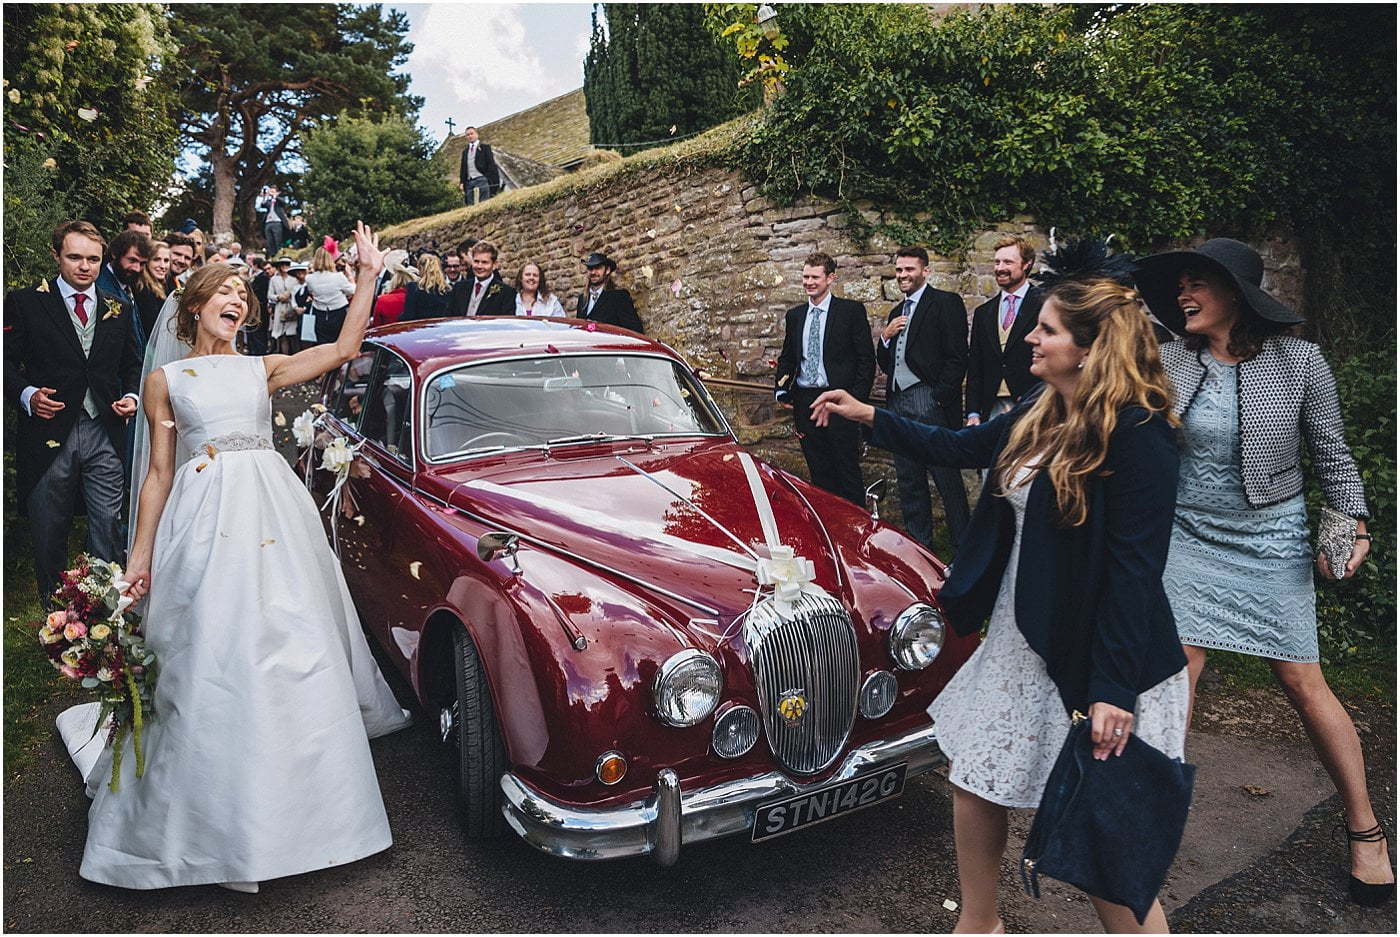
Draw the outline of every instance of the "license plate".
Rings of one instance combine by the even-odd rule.
[[[907,765],[902,763],[894,766],[761,806],[756,811],[752,834],[752,842],[770,839],[899,796],[903,789]]]

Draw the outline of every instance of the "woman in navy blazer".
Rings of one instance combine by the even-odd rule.
[[[1006,842],[1007,808],[1036,806],[1076,709],[1089,714],[1097,759],[1120,754],[1131,732],[1176,758],[1183,754],[1189,686],[1174,622],[1161,580],[1170,541],[1178,463],[1168,387],[1151,328],[1135,291],[1109,280],[1063,282],[1050,289],[1027,341],[1032,347],[1031,373],[1046,386],[991,422],[958,430],[922,424],[867,405],[838,390],[826,393],[813,404],[814,423],[836,414],[860,423],[873,444],[937,466],[992,468],[938,599],[950,626],[960,634],[974,633],[990,620],[987,638],[931,708],[955,786],[954,822],[962,900],[957,932],[999,932],[996,879]],[[1093,898],[1108,932],[1166,931],[1166,921],[1158,903],[1140,927],[1129,909]]]

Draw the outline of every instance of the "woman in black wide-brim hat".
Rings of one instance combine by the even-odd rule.
[[[1344,801],[1351,856],[1350,896],[1359,904],[1381,904],[1395,892],[1384,834],[1370,803],[1360,742],[1351,720],[1328,686],[1319,665],[1313,574],[1314,561],[1303,494],[1302,444],[1305,439],[1329,507],[1355,520],[1355,537],[1343,578],[1352,576],[1368,554],[1367,509],[1362,483],[1345,440],[1334,379],[1317,346],[1285,333],[1303,318],[1261,288],[1263,265],[1258,253],[1239,241],[1217,237],[1194,250],[1174,251],[1143,258],[1135,275],[1140,293],[1156,318],[1183,338],[1162,345],[1161,358],[1177,394],[1173,410],[1182,418],[1184,438],[1171,549],[1163,579],[1189,663],[1192,696],[1209,648],[1266,657]],[[1335,578],[1319,555],[1316,566],[1325,578]]]

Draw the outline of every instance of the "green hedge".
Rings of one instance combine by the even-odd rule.
[[[1396,650],[1397,580],[1396,553],[1396,363],[1394,349],[1381,348],[1358,353],[1332,363],[1342,403],[1346,436],[1363,481],[1371,513],[1368,528],[1373,537],[1370,557],[1353,579],[1338,583],[1317,576],[1317,607],[1324,660],[1333,661],[1351,656],[1392,660]],[[1316,481],[1310,481],[1307,498],[1314,525],[1324,498]]]

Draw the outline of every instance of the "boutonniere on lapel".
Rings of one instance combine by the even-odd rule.
[[[39,283],[35,288],[37,292],[44,293],[50,292],[50,285],[48,281],[44,280]]]
[[[104,320],[116,318],[121,315],[123,310],[120,301],[110,298],[107,302],[107,310],[101,318]]]
[[[499,292],[502,286],[499,281],[492,284],[486,291],[485,297],[488,298]]]

